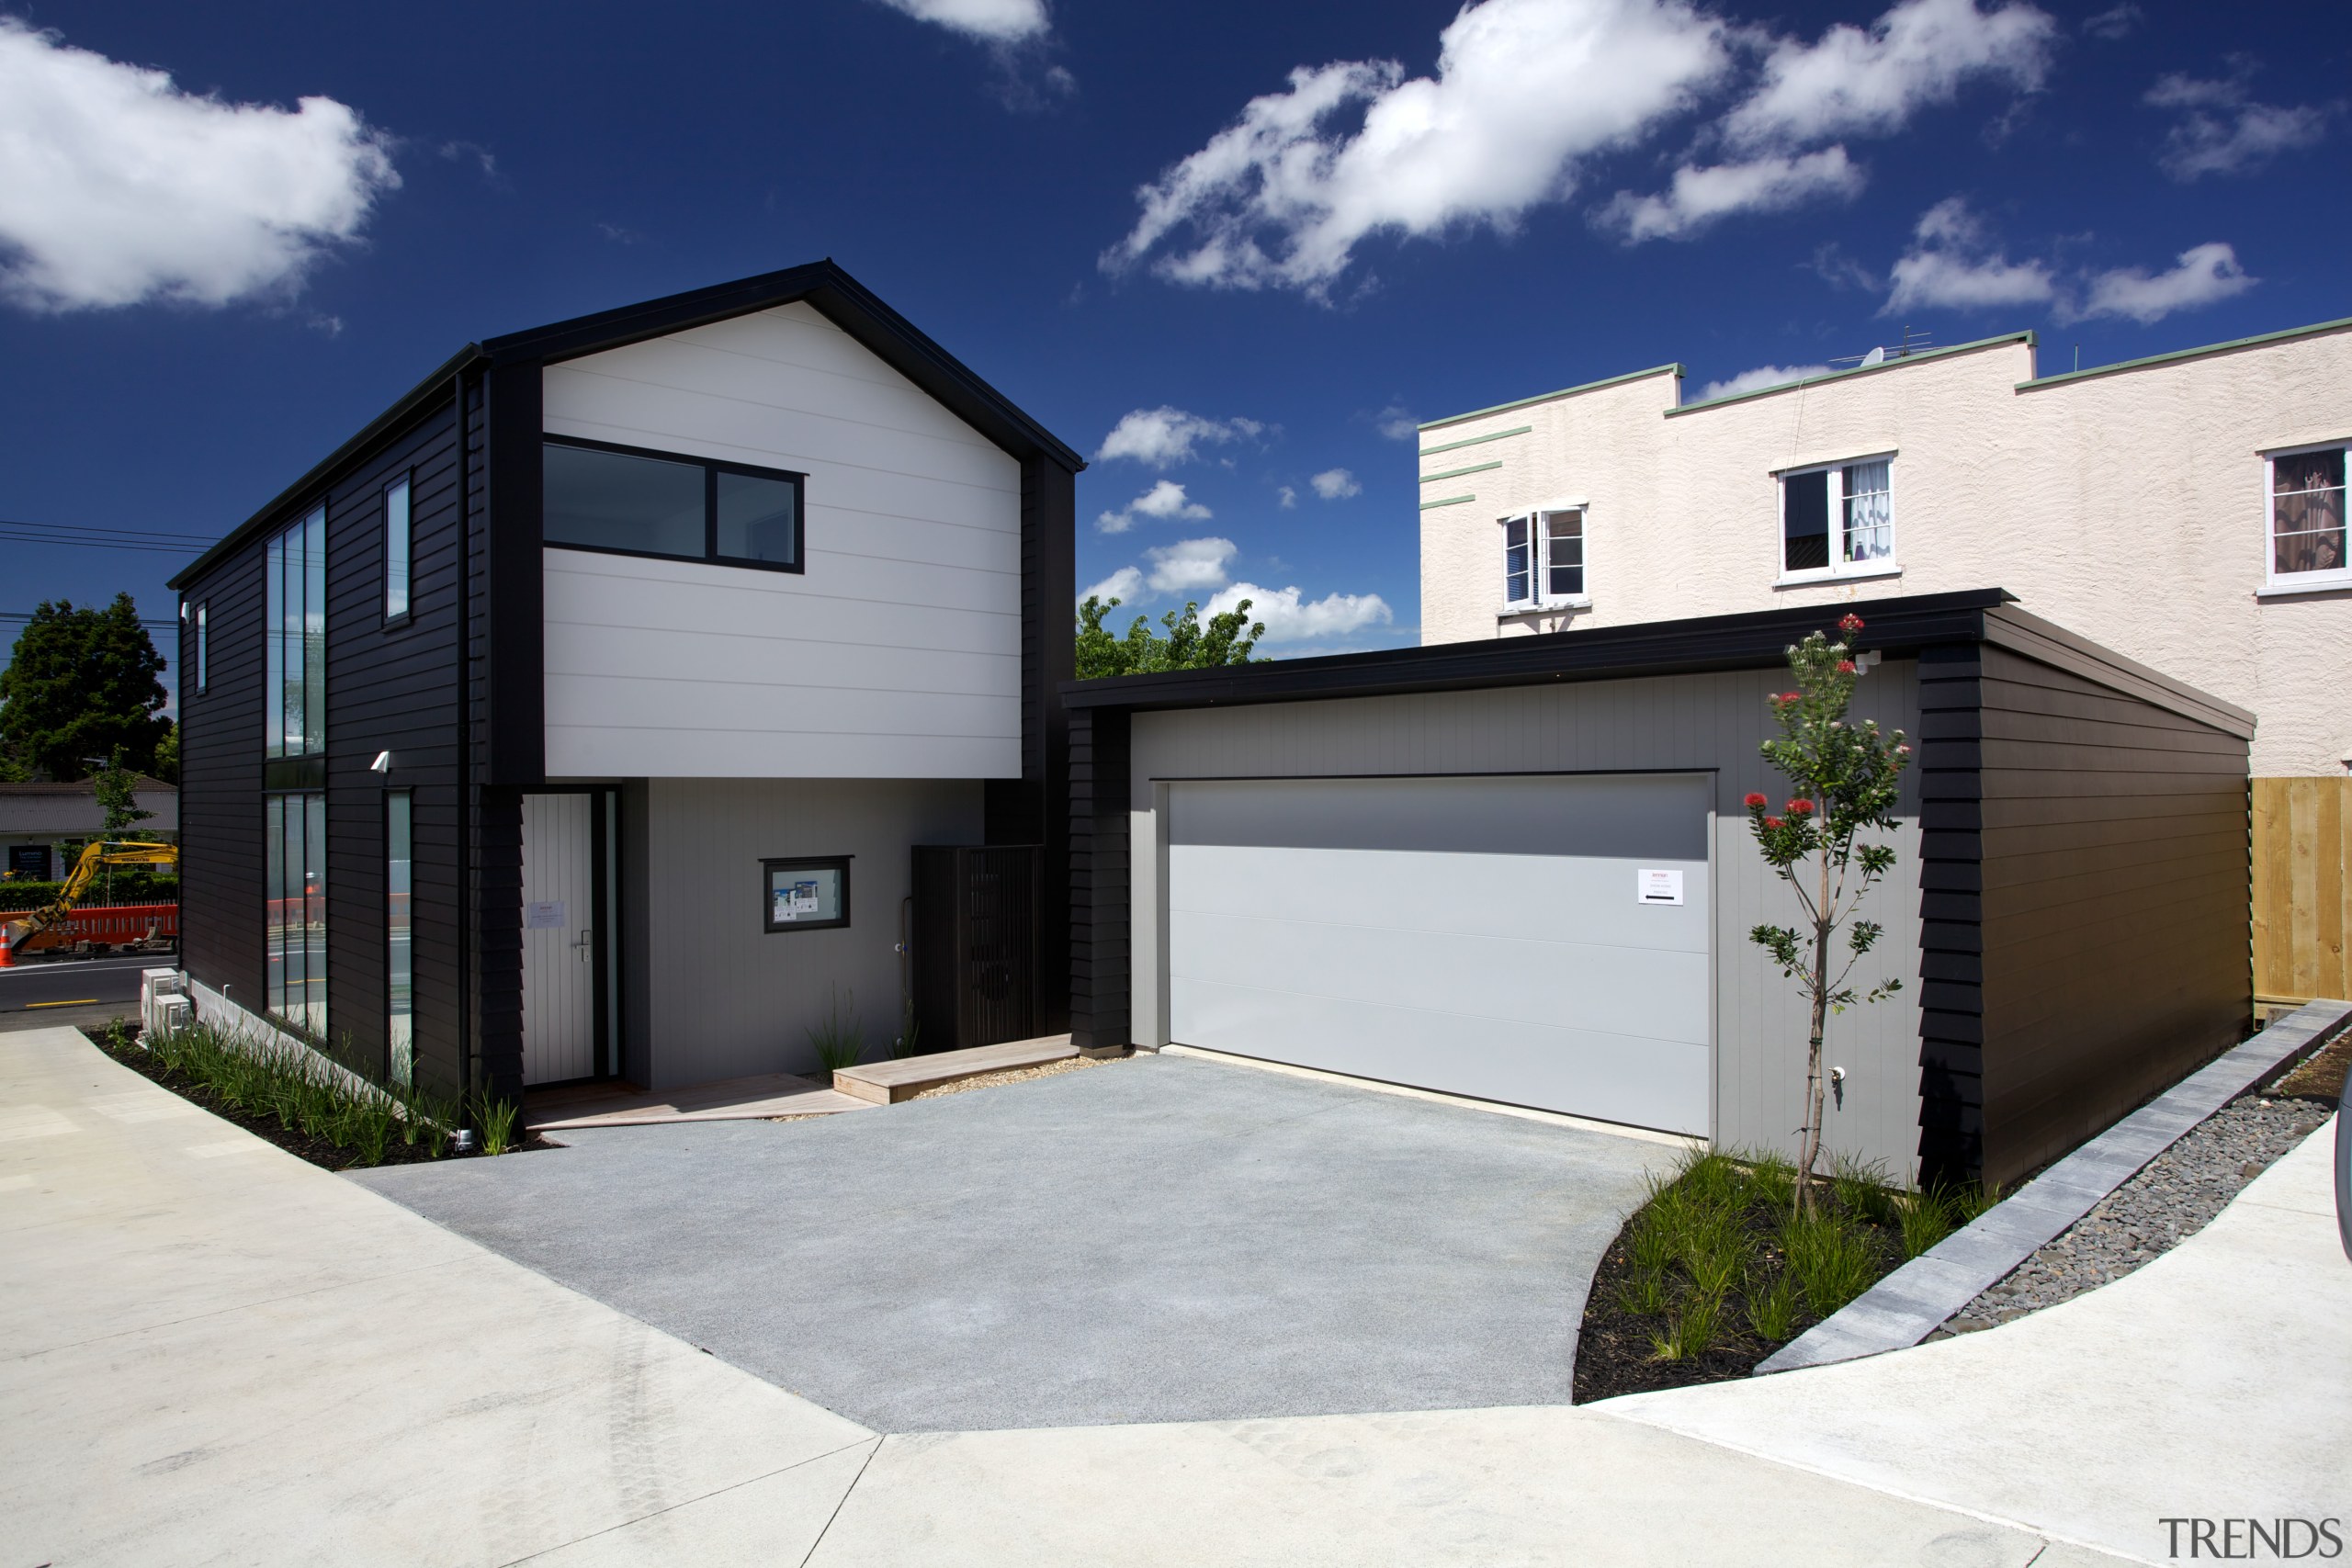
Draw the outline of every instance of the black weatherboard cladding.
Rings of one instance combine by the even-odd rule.
[[[1778,666],[1787,645],[1849,607],[1865,618],[1862,647],[1919,660],[1921,1120],[1921,1179],[2010,1180],[2062,1153],[2235,1041],[2249,1017],[2247,752],[2252,716],[2023,613],[1998,589],[1076,683],[1064,689],[1071,715],[1071,979],[1074,1039],[1094,1049],[1130,1043],[1130,713]]]
[[[178,669],[190,669],[195,639],[193,605],[208,605],[208,679],[203,692],[182,689],[179,701],[182,753],[180,787],[182,963],[198,982],[228,992],[232,1001],[259,1009],[265,996],[263,750],[265,732],[264,700],[265,539],[257,538],[216,562],[204,578],[187,586],[187,616],[181,621]]]

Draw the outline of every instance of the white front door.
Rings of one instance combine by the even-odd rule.
[[[598,974],[594,867],[594,796],[583,794],[526,795],[523,805],[523,1067],[526,1085],[590,1077],[597,1072],[595,1004]]]
[[[1709,846],[1712,783],[1701,774],[1464,776],[1180,782],[1170,785],[1167,932],[1171,1037],[1175,1042],[1396,1083],[1684,1133],[1707,1134],[1711,1101],[1712,925]]]

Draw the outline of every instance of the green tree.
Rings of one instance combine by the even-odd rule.
[[[1894,866],[1896,852],[1888,845],[1856,841],[1863,829],[1892,829],[1902,771],[1911,756],[1901,729],[1883,734],[1875,721],[1846,722],[1859,672],[1849,641],[1865,625],[1850,613],[1839,621],[1840,641],[1815,631],[1787,650],[1797,689],[1769,696],[1781,735],[1760,747],[1765,760],[1792,781],[1796,793],[1774,814],[1765,795],[1752,792],[1745,799],[1754,839],[1765,861],[1793,892],[1804,917],[1797,926],[1758,924],[1750,932],[1805,996],[1810,1010],[1808,1064],[1796,1199],[1800,1210],[1812,1209],[1826,1097],[1822,1067],[1826,1016],[1858,1003],[1876,1001],[1901,989],[1900,979],[1889,976],[1865,995],[1847,982],[1883,932],[1878,922],[1854,918],[1866,893]],[[1847,931],[1846,953],[1833,956],[1831,942],[1841,927]]]
[[[1115,637],[1102,625],[1105,615],[1123,602],[1115,596],[1105,602],[1091,595],[1077,611],[1077,676],[1085,679],[1249,663],[1266,627],[1247,618],[1252,601],[1241,600],[1233,610],[1212,616],[1204,626],[1200,621],[1198,603],[1189,601],[1182,612],[1169,611],[1160,619],[1168,637],[1154,636],[1147,616],[1136,615],[1124,637]]]
[[[181,733],[176,722],[168,722],[168,728],[156,747],[152,776],[175,785],[179,783],[180,746]]]
[[[17,639],[8,666],[0,672],[0,749],[19,769],[65,783],[89,776],[89,759],[119,759],[134,772],[153,772],[157,749],[171,723],[160,715],[167,697],[159,679],[165,663],[140,622],[130,596],[119,594],[106,609],[77,608],[69,601],[42,602]]]
[[[101,831],[110,838],[134,826],[137,822],[152,818],[155,814],[139,807],[135,795],[139,774],[122,765],[122,752],[118,749],[107,765],[93,775],[95,798],[105,813]]]

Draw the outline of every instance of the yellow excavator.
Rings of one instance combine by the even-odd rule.
[[[0,964],[7,964],[15,955],[41,949],[69,945],[74,940],[65,924],[103,869],[117,865],[164,865],[176,870],[180,849],[175,844],[152,841],[97,840],[86,844],[55,899],[20,918],[0,924]],[[122,945],[151,948],[160,942],[168,945],[169,939],[154,937],[152,928],[148,936]]]

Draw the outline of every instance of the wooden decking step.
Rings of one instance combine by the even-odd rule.
[[[877,1104],[889,1104],[907,1100],[927,1088],[984,1074],[1036,1066],[1078,1055],[1068,1033],[1034,1039],[925,1055],[839,1069],[832,1074],[835,1091]]]

